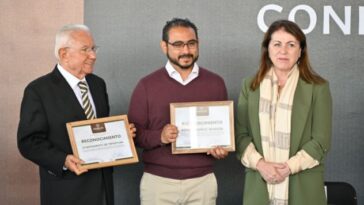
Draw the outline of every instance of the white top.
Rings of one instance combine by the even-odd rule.
[[[57,67],[59,71],[66,80],[74,92],[81,106],[82,107],[83,107],[82,100],[82,96],[81,91],[78,85],[78,84],[80,81],[84,81],[87,85],[89,87],[87,82],[85,78],[81,79],[81,80],[76,77],[66,70],[59,64],[57,64]],[[92,108],[96,118],[96,108],[92,97],[91,92],[88,92],[88,96],[91,103]]]
[[[168,61],[165,67],[170,77],[178,82],[183,85],[186,85],[196,78],[198,77],[199,72],[199,68],[197,64],[198,63],[194,63],[194,65],[192,71],[186,79],[187,80],[183,80],[181,76],[174,68],[170,62],[171,61]]]

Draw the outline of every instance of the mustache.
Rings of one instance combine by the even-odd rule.
[[[188,57],[186,58],[193,58],[193,55],[191,54],[185,54],[180,56],[177,58],[179,59]]]

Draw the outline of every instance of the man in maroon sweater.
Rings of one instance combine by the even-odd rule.
[[[197,29],[195,25],[187,19],[180,19],[174,18],[164,26],[162,40],[160,44],[168,59],[167,65],[141,79],[137,85],[132,95],[128,115],[130,121],[135,123],[137,130],[136,144],[143,149],[144,172],[140,186],[141,205],[187,204],[210,205],[216,204],[217,192],[217,184],[213,169],[214,158],[219,159],[226,157],[228,153],[225,149],[218,147],[211,149],[205,154],[188,154],[172,155],[171,150],[171,143],[176,141],[178,130],[176,126],[170,124],[170,117],[169,104],[175,102],[219,101],[227,100],[227,93],[224,81],[221,77],[197,65],[199,50]]]

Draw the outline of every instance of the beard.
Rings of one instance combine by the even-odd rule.
[[[167,57],[171,63],[181,68],[182,69],[190,69],[198,59],[199,55],[195,56],[191,54],[186,54],[178,56],[177,59],[171,58],[168,53],[167,51]],[[179,61],[182,58],[192,58],[192,62],[188,64],[184,65],[180,64]]]

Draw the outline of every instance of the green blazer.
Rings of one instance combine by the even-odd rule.
[[[296,89],[293,104],[291,122],[291,130],[290,157],[294,156],[297,152],[303,149],[312,157],[321,163],[314,168],[305,170],[290,176],[289,185],[289,205],[322,205],[327,204],[324,192],[324,164],[323,162],[330,147],[332,119],[332,100],[328,83],[320,84],[311,84],[299,79]],[[240,161],[246,148],[251,141],[254,144],[258,152],[263,155],[258,114],[259,110],[259,99],[260,95],[259,88],[253,91],[250,88],[252,77],[243,81],[238,104],[238,109],[236,121],[236,138],[237,156]],[[266,183],[258,171],[246,167],[243,205],[268,205],[269,201]]]

